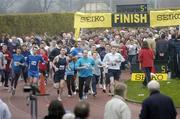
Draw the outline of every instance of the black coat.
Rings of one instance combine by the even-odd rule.
[[[176,119],[176,117],[177,113],[172,100],[171,98],[162,94],[158,91],[151,93],[149,97],[143,101],[142,108],[139,116],[140,118],[141,119]]]
[[[168,59],[169,54],[168,53],[169,42],[168,41],[164,39],[161,39],[157,41],[156,44],[156,59],[159,60],[163,60],[167,61]],[[160,56],[160,54],[163,54],[163,56]]]

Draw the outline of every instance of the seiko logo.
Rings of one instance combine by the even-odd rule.
[[[102,22],[106,19],[105,18],[104,16],[88,16],[86,17],[81,17],[80,22]]]

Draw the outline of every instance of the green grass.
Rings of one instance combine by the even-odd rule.
[[[172,98],[176,106],[176,107],[180,107],[180,79],[170,79],[172,80],[165,81],[161,81],[160,84],[161,87],[160,88],[161,93],[169,96]],[[130,80],[125,83],[129,86],[128,87],[127,98],[130,100],[137,101],[135,102],[140,102],[140,103],[146,98],[149,96],[149,92],[148,92],[147,88],[142,88],[142,82],[130,81]]]

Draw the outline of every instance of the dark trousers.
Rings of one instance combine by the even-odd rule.
[[[89,88],[90,84],[91,76],[87,76],[89,77],[79,77],[79,98],[82,99],[83,97],[83,88],[85,84],[84,93],[88,93]]]
[[[27,83],[28,74],[27,67],[23,67],[22,70],[23,78],[25,83]]]
[[[168,72],[169,70],[172,74],[171,73],[171,78],[175,78],[176,76],[176,69],[177,63],[176,65],[175,57],[170,57],[170,59],[168,63]]]
[[[94,93],[96,94],[97,93],[96,88],[96,86],[99,80],[99,76],[95,75],[93,75],[92,80],[92,88]]]
[[[16,89],[19,77],[20,77],[20,73],[14,73],[14,75],[11,81],[11,88],[12,86],[15,90]]]
[[[67,75],[66,81],[67,81],[68,94],[71,95],[72,95],[71,89],[74,93],[75,91],[75,85],[74,76],[72,75]]]
[[[102,86],[103,82],[103,68],[100,68],[101,75],[100,79],[100,83]]]
[[[10,75],[10,72],[4,71],[3,72],[2,80],[1,80],[3,84],[4,82],[4,86],[7,87],[8,87],[8,83]]]
[[[132,65],[137,63],[137,55],[128,55],[128,60],[131,66],[130,65],[130,70],[132,73]]]
[[[143,85],[146,86],[147,86],[148,83],[151,79],[151,73],[150,75],[152,67],[144,67],[143,70],[145,74],[145,78],[143,82]]]

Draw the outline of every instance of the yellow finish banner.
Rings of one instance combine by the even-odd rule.
[[[74,23],[74,28],[79,28],[77,27],[84,28],[98,28],[107,27],[111,27],[111,13],[79,13],[79,12],[75,14]]]
[[[145,77],[145,74],[143,73],[132,73],[131,77],[131,81],[143,81]],[[157,73],[153,76],[152,77],[153,80],[165,81],[169,78],[166,77],[168,77],[167,73]]]
[[[160,11],[150,11],[150,26],[153,27],[167,26],[171,26],[180,25],[180,10],[164,10]]]

